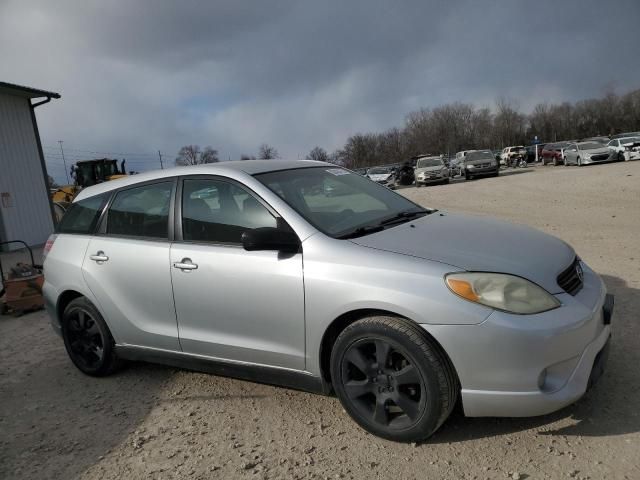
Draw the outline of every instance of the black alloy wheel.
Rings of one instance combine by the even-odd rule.
[[[424,383],[417,369],[408,358],[407,354],[400,348],[383,339],[368,338],[354,342],[345,354],[342,369],[342,379],[346,394],[360,415],[365,417],[385,428],[407,428],[414,424],[423,412],[426,404],[426,393]]]
[[[394,441],[411,442],[423,440],[433,434],[448,417],[455,404],[459,389],[459,384],[453,367],[443,351],[423,329],[412,321],[403,318],[376,316],[361,319],[347,326],[336,339],[331,354],[331,380],[335,391],[345,410],[362,428],[375,435]]]
[[[104,359],[104,340],[95,320],[90,313],[79,307],[71,309],[67,318],[67,334],[71,353],[76,361],[81,364],[86,368],[94,368]]]
[[[84,297],[80,297],[73,300],[66,306],[61,321],[62,331],[65,347],[70,358],[76,367],[84,373],[93,376],[105,376],[115,371],[121,365],[115,354],[115,344],[111,334],[100,313],[90,301]]]

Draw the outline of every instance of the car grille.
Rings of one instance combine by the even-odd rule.
[[[609,158],[609,154],[599,154],[597,155],[593,155],[591,156],[591,160],[596,161],[601,161],[606,160]]]
[[[477,163],[476,168],[489,168],[491,165],[491,163],[483,163],[482,164],[478,164]]]
[[[558,275],[557,280],[558,285],[565,291],[571,295],[575,296],[583,287],[583,277],[582,268],[580,264],[580,260],[576,257],[570,266]]]

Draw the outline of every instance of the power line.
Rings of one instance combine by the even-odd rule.
[[[60,140],[58,142],[60,146],[60,150],[62,155],[62,159],[64,164],[65,172],[68,184],[69,182],[70,184],[69,174],[67,170],[66,161],[64,156],[64,152],[62,144],[64,143],[62,142],[64,141]]]

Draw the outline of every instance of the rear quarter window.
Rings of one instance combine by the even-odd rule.
[[[72,203],[57,226],[56,233],[69,234],[89,234],[93,233],[101,213],[108,199],[110,194],[102,194]]]

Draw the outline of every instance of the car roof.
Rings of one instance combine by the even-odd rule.
[[[139,183],[184,175],[227,175],[240,172],[250,175],[283,170],[325,166],[336,167],[336,165],[324,162],[309,160],[290,160],[271,159],[267,160],[255,160],[227,161],[209,164],[182,166],[165,169],[152,170],[102,183],[83,189],[75,200],[86,198],[110,191]]]

